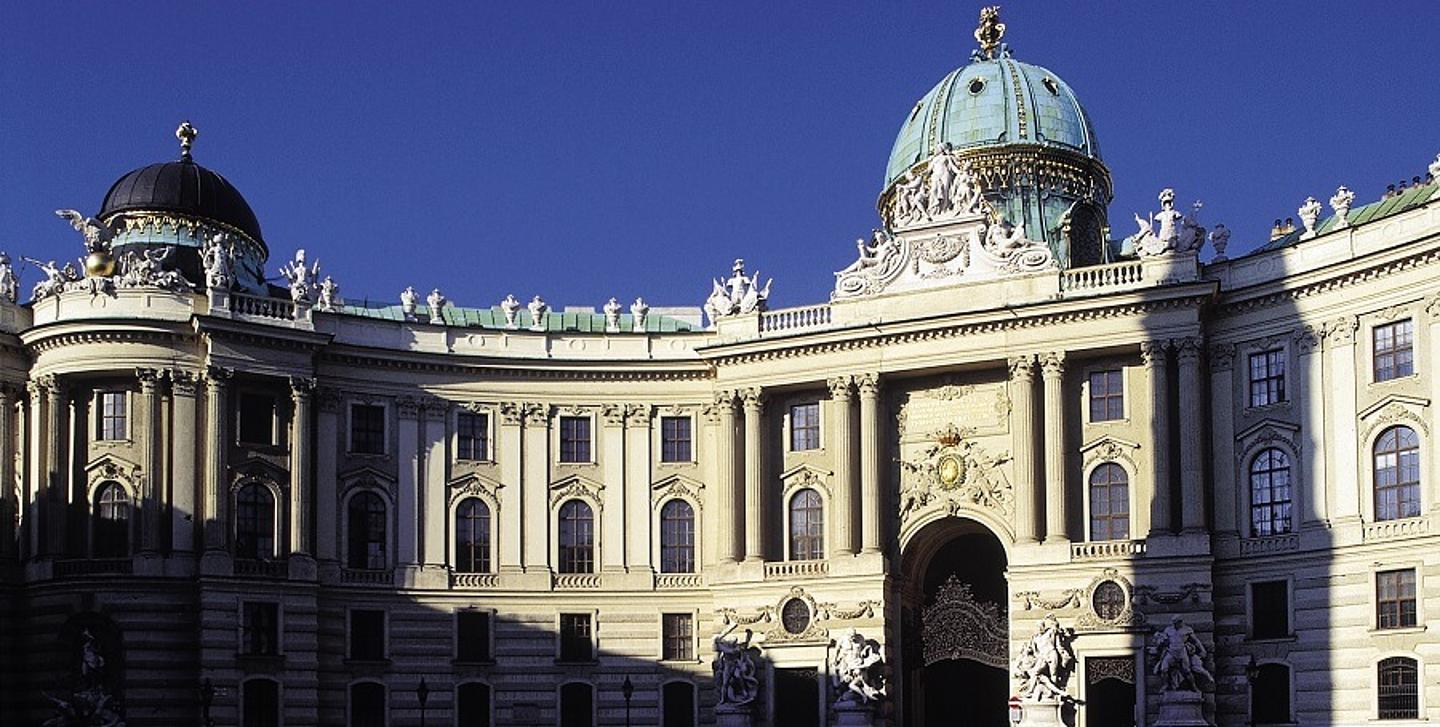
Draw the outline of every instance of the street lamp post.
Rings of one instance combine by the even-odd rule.
[[[1249,714],[1248,723],[1250,727],[1254,727],[1255,723],[1255,699],[1254,686],[1259,676],[1259,667],[1256,662],[1253,654],[1251,654],[1245,668],[1245,676],[1249,689]]]
[[[625,702],[625,721],[626,727],[631,727],[631,712],[630,714],[631,701],[634,691],[634,686],[628,674],[622,684],[621,689]]]
[[[420,727],[425,727],[426,717],[426,708],[430,691],[426,680],[422,676],[416,691],[420,707]]]

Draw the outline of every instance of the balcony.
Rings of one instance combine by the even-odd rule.
[[[1061,293],[1075,293],[1082,294],[1111,292],[1131,288],[1140,287],[1144,281],[1143,263],[1139,260],[1071,269],[1061,271],[1060,286]]]
[[[1418,517],[1367,523],[1364,525],[1362,538],[1365,543],[1406,539],[1427,535],[1429,531],[1429,521],[1427,517]]]
[[[558,590],[576,590],[597,589],[601,587],[601,576],[597,574],[556,574],[553,578],[553,589]]]
[[[1071,561],[1105,560],[1109,559],[1142,557],[1146,552],[1146,544],[1144,540],[1119,540],[1115,541],[1106,541],[1075,543],[1071,544]]]
[[[497,588],[499,584],[499,575],[491,573],[450,573],[450,585],[452,589],[490,589]]]
[[[828,575],[829,563],[825,560],[804,560],[796,561],[765,562],[764,567],[764,577],[765,581],[813,578],[821,578]]]
[[[657,590],[678,590],[703,588],[704,584],[702,575],[697,573],[663,573],[656,576],[655,586]]]
[[[1247,538],[1240,541],[1240,554],[1247,556],[1286,552],[1297,550],[1298,546],[1298,536],[1293,533],[1277,535]]]
[[[375,570],[353,569],[346,568],[341,570],[341,583],[349,585],[380,586],[394,586],[393,572],[389,570]]]

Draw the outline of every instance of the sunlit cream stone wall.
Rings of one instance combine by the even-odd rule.
[[[20,294],[8,257],[0,267],[0,481],[7,482],[0,528],[0,714],[6,724],[37,724],[65,709],[124,715],[127,724],[313,725],[528,724],[1005,724],[1015,694],[1032,725],[1056,716],[1077,725],[1422,722],[1440,719],[1440,509],[1435,404],[1440,398],[1440,187],[1427,183],[1361,206],[1341,189],[1324,215],[1313,199],[1260,251],[1226,260],[1227,232],[1176,210],[1173,191],[1122,241],[1108,236],[1109,178],[1084,111],[1058,76],[1012,59],[988,10],[975,56],[908,111],[880,200],[881,230],[863,240],[827,304],[770,310],[770,283],[741,263],[712,282],[703,310],[611,301],[599,309],[554,309],[537,295],[472,309],[408,286],[395,305],[354,305],[304,252],[278,266],[284,286],[263,282],[275,268],[253,212],[229,183],[190,158],[195,129],[181,126],[182,158],[123,176],[94,217],[64,213],[85,237],[85,269],[35,260],[45,277]]]

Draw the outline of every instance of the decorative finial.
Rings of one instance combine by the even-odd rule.
[[[199,134],[198,130],[187,120],[185,119],[175,131],[176,138],[180,141],[181,147],[182,158],[187,160],[191,158],[191,148],[195,139]]]
[[[1004,54],[1004,49],[1001,41],[1005,32],[1006,26],[999,22],[1000,5],[983,7],[980,12],[979,25],[973,34],[979,45],[979,59],[992,60]]]

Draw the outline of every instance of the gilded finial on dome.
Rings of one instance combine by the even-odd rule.
[[[197,129],[187,120],[184,120],[175,131],[176,138],[180,141],[182,158],[188,160],[191,156],[191,148],[195,139],[199,133]]]
[[[992,60],[1004,54],[1004,47],[1001,41],[1004,35],[1006,26],[999,21],[1000,5],[982,7],[980,12],[979,25],[973,34],[979,45],[979,51],[978,55],[981,59]]]

